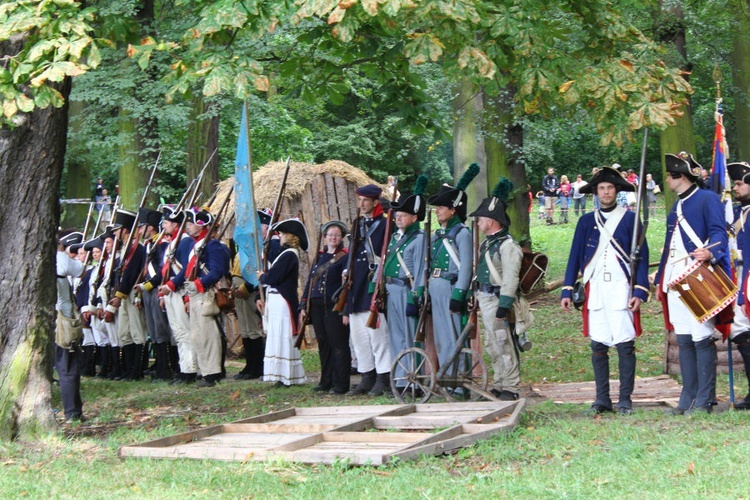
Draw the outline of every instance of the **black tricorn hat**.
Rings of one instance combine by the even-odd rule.
[[[210,225],[213,220],[213,216],[208,210],[201,208],[194,207],[190,209],[185,210],[185,217],[187,218],[187,222],[191,222],[199,226],[205,226]]]
[[[87,241],[83,243],[83,247],[85,251],[90,251],[95,248],[102,249],[104,245],[104,241],[106,233],[101,235]]]
[[[122,209],[117,209],[113,217],[113,221],[110,227],[114,230],[124,227],[131,231],[137,215],[133,212]]]
[[[591,179],[587,185],[579,189],[579,192],[585,194],[596,194],[596,189],[598,184],[604,182],[610,183],[614,185],[617,192],[624,191],[635,191],[635,186],[622,177],[621,173],[614,168],[605,166],[600,169]]]
[[[172,222],[179,224],[183,222],[184,216],[184,212],[180,211],[176,211],[176,207],[173,205],[162,205],[161,210],[164,220]]]
[[[158,230],[162,219],[162,212],[145,207],[139,207],[139,225],[149,225]]]
[[[80,244],[83,240],[83,234],[80,232],[71,232],[59,238],[59,242],[66,248],[71,247],[69,246]]]
[[[258,209],[257,212],[261,225],[270,225],[272,218],[272,211],[269,209]]]
[[[490,197],[483,199],[479,206],[470,216],[475,217],[484,216],[496,220],[504,227],[510,227],[511,223],[506,211],[508,198],[514,187],[511,181],[505,177],[501,177],[492,192]]]
[[[303,251],[307,251],[308,247],[308,238],[305,226],[302,223],[298,218],[291,218],[278,222],[271,227],[272,231],[287,233],[297,236],[300,242],[300,247]]]
[[[411,195],[404,197],[402,194],[397,201],[391,202],[390,207],[393,211],[403,212],[408,213],[413,215],[417,215],[419,221],[424,220],[426,213],[426,200],[423,194],[429,180],[428,176],[422,174],[419,175],[415,184],[414,193]]]
[[[462,176],[455,188],[446,184],[442,185],[439,193],[428,198],[428,204],[435,206],[444,206],[456,209],[456,213],[463,223],[466,219],[467,210],[466,205],[468,197],[465,191],[469,184],[476,176],[479,172],[480,168],[478,164],[472,163],[467,170]]]
[[[746,162],[738,162],[734,163],[727,164],[727,171],[729,176],[732,181],[741,181],[750,184],[750,165]]]
[[[701,177],[702,166],[696,161],[692,155],[682,151],[678,155],[670,154],[665,154],[665,159],[666,169],[668,173],[677,173],[685,175],[689,179],[694,182],[698,181]]]

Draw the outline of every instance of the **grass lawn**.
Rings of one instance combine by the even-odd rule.
[[[259,382],[225,382],[212,389],[195,389],[143,382],[114,382],[84,379],[82,390],[88,422],[61,428],[61,432],[36,443],[0,444],[0,493],[3,498],[141,498],[453,498],[470,495],[534,498],[592,498],[608,495],[636,498],[730,497],[747,499],[750,488],[745,459],[750,455],[750,440],[743,434],[750,422],[750,413],[727,411],[688,417],[667,416],[660,409],[638,409],[631,417],[608,416],[597,418],[582,415],[586,407],[534,401],[528,406],[517,429],[445,457],[430,457],[378,467],[349,467],[344,463],[310,466],[287,463],[228,463],[212,461],[119,459],[117,447],[292,406],[391,403],[387,398],[369,399],[313,395],[310,385],[288,389],[273,389]],[[535,303],[536,321],[530,334],[535,348],[523,354],[522,380],[525,385],[545,380],[558,382],[592,380],[588,344],[580,334],[580,313],[562,313],[557,290]],[[664,340],[661,312],[658,302],[645,305],[644,334],[637,342],[638,377],[661,375]],[[577,217],[571,216],[571,224],[548,227],[536,219],[532,221],[532,234],[536,247],[548,254],[551,261],[549,281],[562,277]],[[663,207],[649,228],[650,262],[656,261],[665,236]],[[316,351],[303,352],[306,369],[314,373],[318,368]],[[719,376],[718,398],[728,400],[727,376]],[[736,375],[737,396],[743,397],[747,386],[743,375]],[[235,373],[241,365],[232,361],[229,372]],[[610,362],[616,377],[616,355]]]

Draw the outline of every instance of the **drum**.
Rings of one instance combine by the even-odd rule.
[[[739,290],[735,283],[730,279],[722,268],[705,262],[696,261],[683,272],[680,276],[668,283],[668,287],[677,293],[683,302],[699,322],[703,323],[716,315],[734,301],[738,295]]]

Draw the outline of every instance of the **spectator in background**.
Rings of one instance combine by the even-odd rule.
[[[586,204],[586,198],[585,194],[581,193],[580,189],[588,184],[587,182],[582,179],[582,174],[577,174],[575,182],[571,183],[572,193],[572,197],[574,205],[575,214],[578,216],[585,214]]]
[[[554,168],[548,168],[548,174],[543,179],[542,184],[542,188],[544,192],[546,214],[547,218],[547,224],[549,225],[553,224],[554,209],[557,199],[560,183],[555,173]]]
[[[626,176],[627,181],[637,187],[639,184],[640,180],[637,175],[632,168],[627,171],[627,178]]]
[[[98,208],[101,212],[101,224],[102,230],[110,222],[111,218],[111,209],[112,201],[107,189],[103,189],[102,194],[99,200]]]
[[[571,183],[566,175],[562,175],[560,182],[559,194],[560,206],[560,223],[569,223],[568,214],[570,202],[571,189]]]
[[[701,177],[703,181],[703,188],[711,190],[712,188],[712,179],[709,171],[703,168],[701,170]]]
[[[544,191],[538,191],[536,194],[537,200],[538,198],[539,214],[538,219],[543,220],[541,219],[545,219],[545,200]]]
[[[645,208],[650,211],[650,216],[655,217],[656,197],[657,191],[654,190],[658,187],[656,183],[653,179],[652,174],[646,174],[646,192],[647,194],[646,199],[647,205]]]
[[[594,210],[598,210],[600,208],[600,204],[597,195],[594,193],[592,197],[593,199],[593,206]],[[592,178],[597,174],[600,169],[597,167],[593,167],[592,170]]]

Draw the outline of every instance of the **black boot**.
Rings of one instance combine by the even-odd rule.
[[[381,374],[377,373],[375,383],[371,390],[367,394],[374,397],[379,396],[390,392],[390,372]]]
[[[169,363],[170,375],[172,379],[177,378],[180,373],[179,360],[179,354],[178,349],[176,345],[167,344],[168,346]]]
[[[109,380],[116,380],[123,376],[122,351],[122,347],[110,347],[110,360],[111,366],[109,376]]]
[[[245,362],[246,363],[242,370],[235,375],[233,379],[239,380],[243,380],[250,379],[251,368],[252,360],[252,340],[248,338],[243,337],[242,340]]]
[[[104,346],[97,346],[96,353],[97,361],[97,365],[100,367],[96,376],[102,378],[108,378],[110,372],[111,360],[111,347],[108,345]]]
[[[82,347],[84,356],[83,357],[82,371],[81,374],[83,376],[92,377],[96,375],[96,345],[87,345]]]
[[[251,379],[261,378],[264,373],[265,337],[259,337],[255,339],[250,339],[251,363],[251,368],[249,374]]]
[[[361,395],[366,394],[372,389],[375,384],[376,380],[376,371],[374,369],[370,371],[362,374],[362,377],[360,383],[356,387],[349,391],[348,395]]]
[[[155,371],[152,376],[154,380],[168,380],[172,378],[172,376],[169,364],[169,358],[168,345],[165,343],[158,343],[154,344],[153,343],[155,360]]]
[[[744,367],[748,382],[750,386],[750,333],[746,332],[737,336],[734,340],[736,343],[737,349],[740,353],[743,360]],[[744,410],[750,410],[750,390],[747,396],[741,401],[735,403],[734,408]]]
[[[145,344],[133,344],[133,367],[130,373],[130,378],[133,380],[142,380],[143,378],[144,367],[148,367],[148,356]]]
[[[591,359],[595,378],[596,390],[596,399],[592,407],[598,413],[612,410],[612,404],[610,395],[608,346],[598,342],[591,341],[591,348],[592,352]]]
[[[695,403],[696,408],[710,412],[716,403],[715,398],[717,355],[717,351],[714,337],[710,337],[695,343],[698,381]]]
[[[619,365],[620,386],[618,406],[618,412],[622,414],[628,414],[632,413],[632,403],[631,398],[634,388],[636,360],[634,341],[620,343],[616,345],[618,353]]]
[[[692,409],[694,404],[698,385],[697,366],[695,345],[690,335],[677,335],[678,349],[679,359],[682,382],[682,388],[680,397],[677,408],[674,409],[678,412],[684,412]]]

